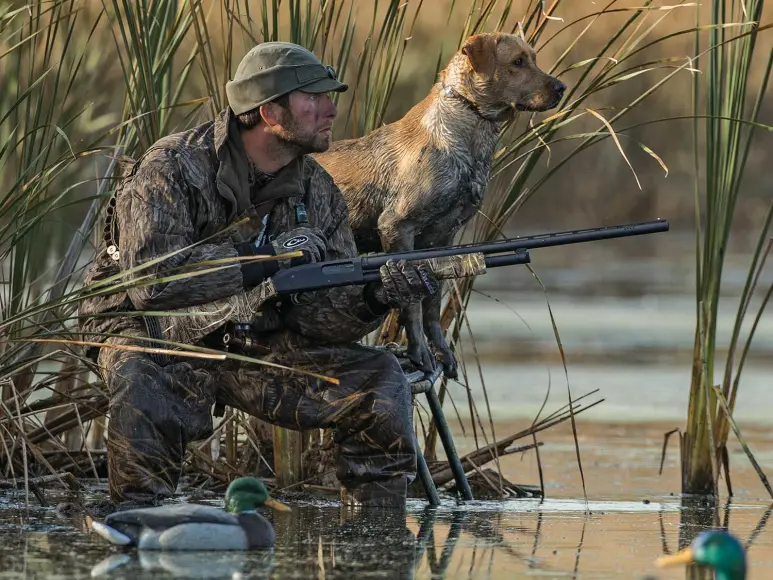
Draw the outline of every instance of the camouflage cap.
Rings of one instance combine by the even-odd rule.
[[[312,52],[299,45],[286,42],[266,42],[253,47],[239,63],[234,79],[226,83],[226,91],[230,107],[237,115],[246,112],[295,90],[301,90],[312,93],[341,92],[348,90],[348,85],[338,81],[333,67],[324,65]]]

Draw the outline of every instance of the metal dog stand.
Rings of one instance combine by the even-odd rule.
[[[453,440],[434,385],[442,373],[442,367],[438,366],[428,377],[423,371],[410,372],[405,375],[411,387],[413,394],[425,393],[439,435],[447,458],[456,482],[456,486],[464,500],[472,500],[473,496],[465,472],[454,445]],[[414,444],[416,449],[418,474],[431,505],[439,505],[440,499],[418,441],[414,435]],[[408,362],[404,355],[405,348],[390,345],[385,348],[394,354],[402,364]]]

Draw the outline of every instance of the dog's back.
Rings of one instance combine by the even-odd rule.
[[[392,145],[395,135],[390,125],[379,128],[360,138],[342,140],[333,142],[327,152],[313,155],[330,174],[346,199],[350,222],[360,252],[380,251],[381,243],[378,234],[378,220],[385,207],[394,199],[394,172],[384,173],[384,167],[396,167],[400,161],[399,150]]]

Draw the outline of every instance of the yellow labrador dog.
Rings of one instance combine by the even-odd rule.
[[[346,199],[357,244],[361,252],[394,252],[450,245],[456,233],[476,212],[481,204],[489,177],[493,154],[502,123],[512,118],[516,111],[544,111],[557,107],[567,85],[538,68],[534,51],[522,34],[483,33],[469,37],[443,70],[428,96],[399,120],[376,129],[361,138],[335,141],[327,152],[313,155],[332,176]],[[443,336],[440,325],[441,298],[438,294],[400,312],[400,322],[406,329],[409,357],[418,367],[430,372],[435,364],[430,345],[439,353],[446,377],[457,378],[456,361]]]

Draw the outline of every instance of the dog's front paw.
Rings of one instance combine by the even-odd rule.
[[[443,367],[444,377],[451,379],[458,379],[458,373],[457,362],[453,353],[449,347],[446,345],[442,346],[436,347],[439,353],[440,361]]]
[[[445,377],[451,379],[458,379],[457,361],[444,336],[439,324],[430,324],[425,327],[425,331],[427,335],[428,341],[435,354],[434,359],[439,361],[442,366]]]
[[[426,373],[431,373],[435,367],[433,355],[426,340],[421,340],[419,341],[409,341],[406,353],[409,359],[416,367],[418,369]]]

